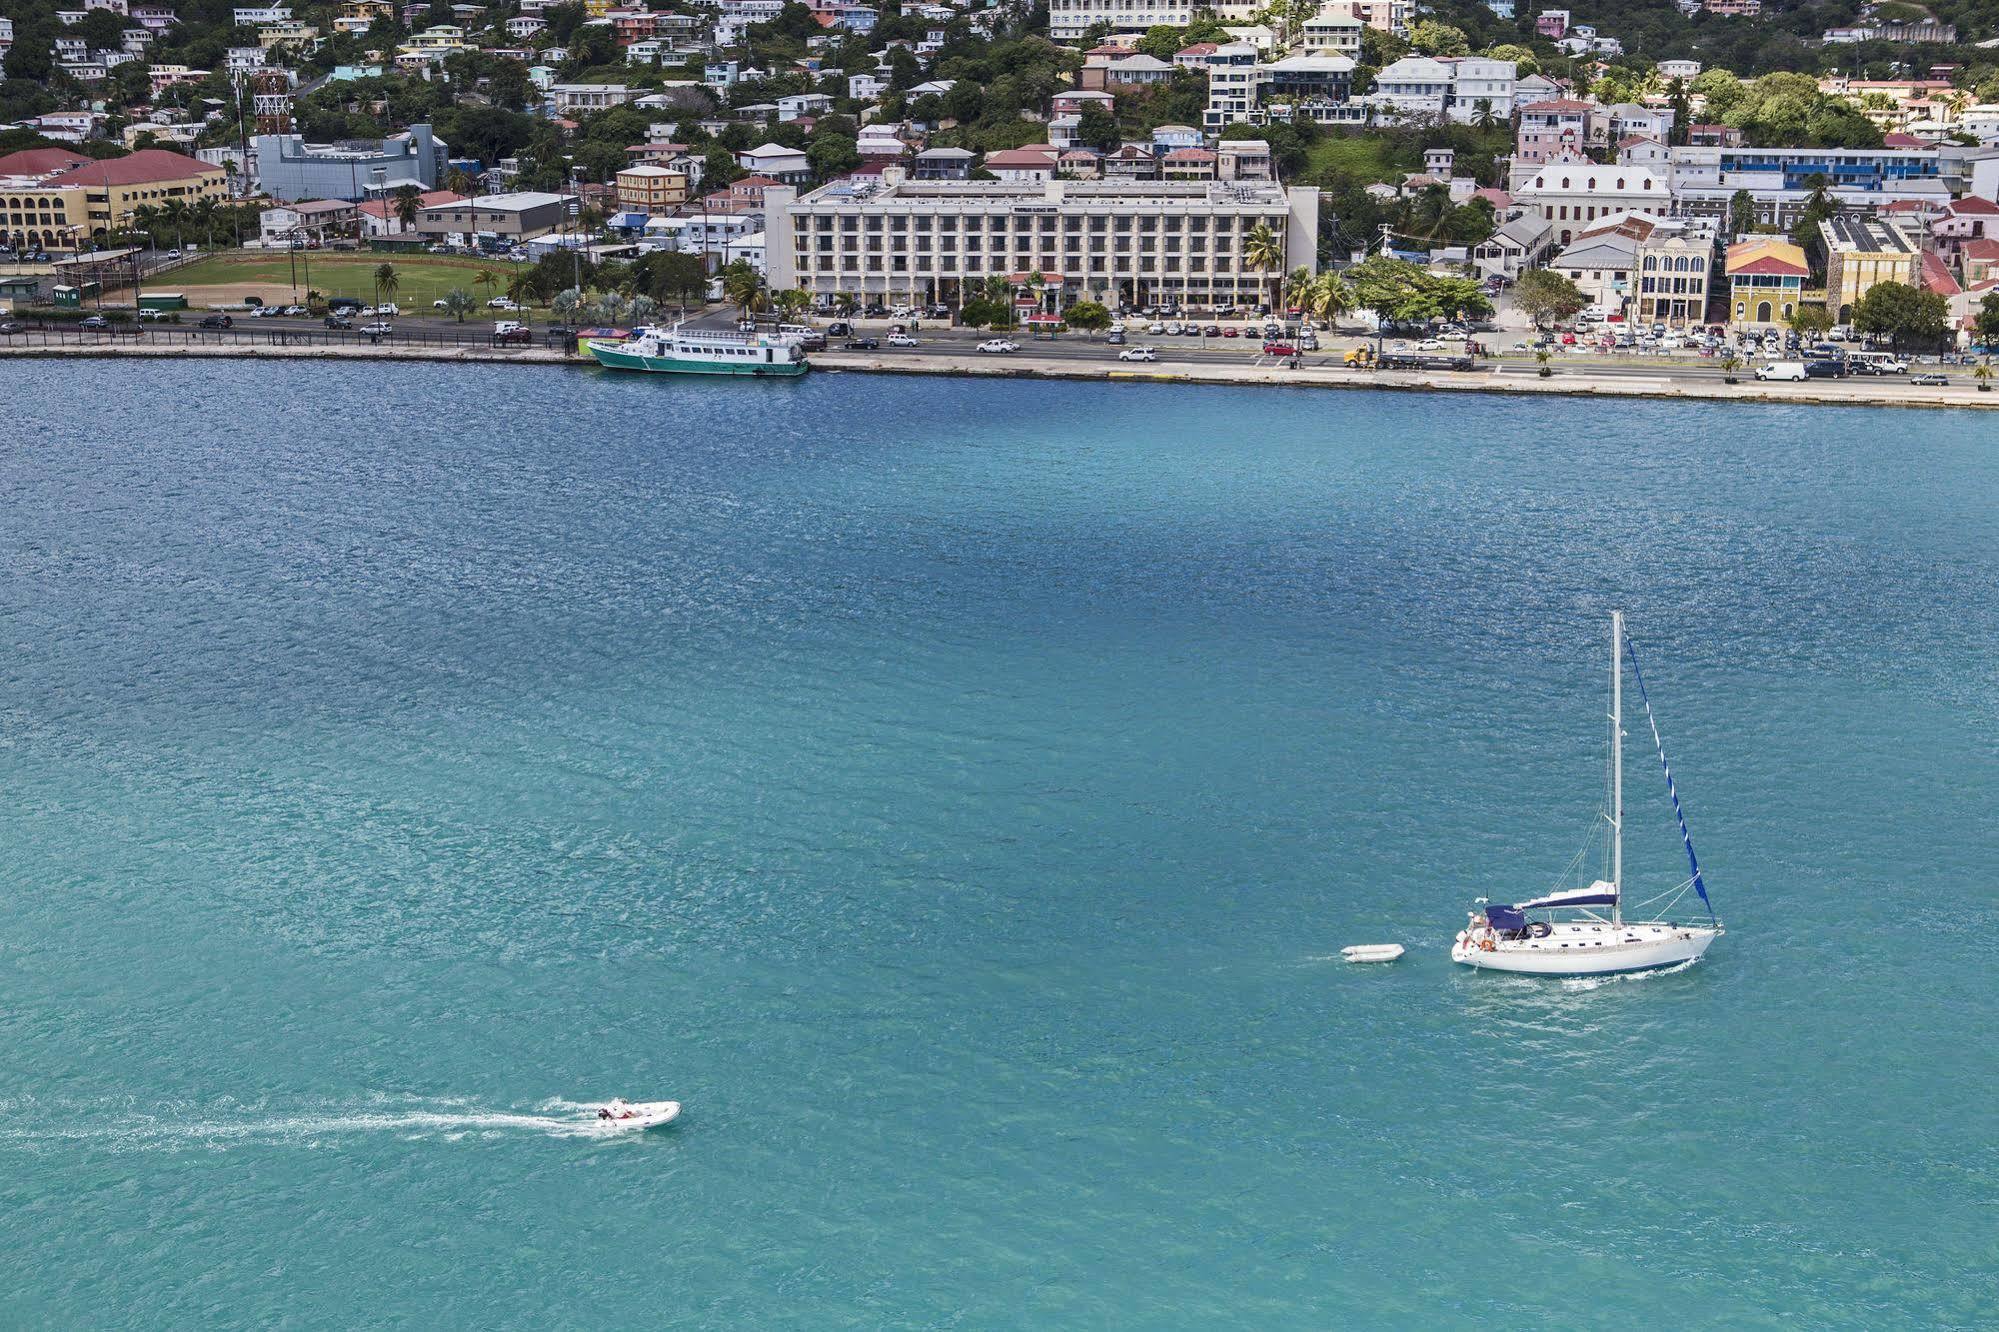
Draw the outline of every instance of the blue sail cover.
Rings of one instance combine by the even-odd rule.
[[[1493,929],[1502,931],[1523,929],[1526,925],[1526,919],[1519,908],[1507,905],[1492,904],[1485,907],[1485,913],[1488,923]]]
[[[1685,818],[1645,687],[1633,640],[1626,632],[1624,645],[1632,665],[1634,675],[1664,773],[1669,795],[1688,858],[1693,885],[1703,905],[1707,908],[1712,922],[1714,916]]]
[[[1617,893],[1610,884],[1600,881],[1588,888],[1567,890],[1553,893],[1517,905],[1517,909],[1522,911],[1540,909],[1616,905]]]

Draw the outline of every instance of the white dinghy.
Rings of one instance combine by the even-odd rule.
[[[1622,612],[1613,612],[1608,806],[1601,815],[1608,832],[1607,875],[1584,887],[1555,891],[1515,905],[1489,904],[1481,898],[1451,948],[1452,961],[1479,969],[1549,976],[1581,976],[1649,970],[1697,960],[1724,930],[1714,916],[1632,643],[1624,629]],[[1628,655],[1651,729],[1690,866],[1690,878],[1660,896],[1667,911],[1691,888],[1709,917],[1705,924],[1683,924],[1668,920],[1627,921],[1623,916],[1622,663]]]
[[[678,1101],[629,1102],[621,1098],[616,1098],[597,1109],[595,1122],[599,1128],[608,1131],[642,1131],[670,1123],[679,1116],[681,1107]]]
[[[1402,957],[1405,951],[1403,945],[1393,944],[1347,946],[1341,950],[1343,958],[1349,963],[1381,963],[1392,962]]]

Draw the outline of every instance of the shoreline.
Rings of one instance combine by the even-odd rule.
[[[1012,354],[988,359],[915,353],[893,356],[833,351],[812,354],[813,366],[826,371],[966,377],[1299,388],[1529,395],[1935,409],[1999,409],[1999,395],[1965,384],[1914,390],[1904,380],[1812,381],[1775,387],[1749,379],[1734,386],[1712,380],[1675,380],[1671,375],[1592,378],[1561,373],[1542,379],[1535,368],[1501,366],[1470,372],[1357,371],[1343,367],[1282,368],[1234,365],[1160,365],[1148,368]],[[101,345],[0,347],[0,361],[48,359],[194,359],[451,362],[597,368],[591,359],[543,348],[507,349],[472,346],[363,346],[195,345],[155,346],[107,343]]]

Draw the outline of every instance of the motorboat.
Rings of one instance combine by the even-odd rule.
[[[616,1098],[597,1108],[596,1115],[596,1126],[608,1131],[642,1131],[673,1122],[680,1115],[681,1107],[678,1101],[629,1102],[621,1098]]]
[[[1608,755],[1608,802],[1596,826],[1607,831],[1605,873],[1584,887],[1558,888],[1526,901],[1502,905],[1478,899],[1464,929],[1456,934],[1451,951],[1452,961],[1477,969],[1548,976],[1584,976],[1650,970],[1693,962],[1725,931],[1714,913],[1638,662],[1636,649],[1625,629],[1622,612],[1613,612]],[[1691,889],[1708,919],[1702,923],[1683,923],[1669,919],[1624,919],[1623,819],[1623,665],[1628,660],[1651,731],[1690,868],[1690,877],[1639,906],[1667,912]],[[1579,866],[1594,840],[1594,835],[1571,864]]]

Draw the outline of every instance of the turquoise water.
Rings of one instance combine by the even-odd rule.
[[[817,376],[796,384],[711,385],[475,367],[0,364],[0,839],[0,1321],[13,1325],[588,1326],[1991,1326],[1999,1306],[1993,943],[1999,844],[1999,443],[1989,416]],[[1535,893],[1563,870],[1596,808],[1608,610],[1628,611],[1727,937],[1686,972],[1590,985],[1462,975],[1443,955],[1471,897]],[[1627,865],[1636,890],[1670,887],[1685,868],[1645,732],[1632,730]],[[673,1130],[609,1143],[568,1132],[576,1105],[617,1093],[687,1104]],[[1344,967],[1340,946],[1383,940],[1412,949],[1395,967]]]

